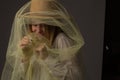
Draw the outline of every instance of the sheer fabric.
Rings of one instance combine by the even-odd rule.
[[[78,52],[83,45],[84,45],[84,41],[82,36],[76,24],[66,10],[61,4],[54,0],[45,0],[48,1],[50,3],[49,8],[50,6],[50,10],[41,11],[37,12],[30,12],[30,8],[31,2],[26,3],[23,7],[22,6],[16,14],[12,27],[11,34],[7,51],[6,56],[6,61],[2,75],[1,80],[82,80],[81,78],[82,73],[83,72],[79,71],[76,61],[75,63],[75,57]],[[43,60],[35,55],[33,51],[29,51],[32,50],[32,46],[30,46],[30,50],[28,50],[25,52],[29,54],[27,55],[30,56],[30,60],[29,60],[24,63],[20,60],[23,58],[24,52],[21,48],[20,49],[19,43],[23,37],[23,36],[28,35],[30,35],[28,31],[28,29],[27,25],[33,23],[35,24],[40,23],[50,25],[51,25],[51,28],[57,27],[61,29],[62,31],[61,33],[57,34],[57,35],[54,39],[51,45],[51,48],[49,45],[48,47],[49,41],[47,41],[47,39],[39,40],[44,42],[45,41],[46,43],[45,48],[46,46],[46,53],[48,53],[48,57],[44,60]],[[36,41],[35,40],[36,44],[37,44],[41,43]]]

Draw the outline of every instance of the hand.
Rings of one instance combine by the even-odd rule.
[[[22,49],[29,45],[30,43],[30,38],[28,36],[24,36],[20,42],[20,46]]]
[[[38,56],[42,59],[46,59],[48,55],[47,51],[45,47],[45,43],[40,44],[36,49],[36,53],[37,55]]]
[[[45,50],[45,43],[40,44],[36,49],[37,54],[38,53],[42,51],[44,48]]]

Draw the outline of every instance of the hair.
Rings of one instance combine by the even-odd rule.
[[[47,38],[50,42],[50,44],[51,46],[54,41],[57,35],[61,32],[64,32],[57,26],[50,25],[42,23],[38,25],[40,25],[45,26],[43,28],[45,32],[44,33],[46,34],[42,34],[43,36]],[[27,25],[28,27],[28,33],[31,33],[32,31],[32,24]]]

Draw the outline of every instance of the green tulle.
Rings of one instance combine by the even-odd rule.
[[[53,11],[52,9],[49,11],[35,12],[31,12],[29,11],[31,2],[26,3],[23,7],[20,8],[16,14],[15,17],[12,27],[11,34],[9,41],[9,43],[6,55],[6,61],[2,75],[1,80],[66,80],[68,79],[59,78],[52,73],[52,72],[56,72],[55,71],[55,69],[63,72],[60,73],[62,74],[66,74],[62,76],[64,76],[67,74],[66,70],[68,69],[66,68],[65,67],[64,62],[73,59],[73,58],[84,44],[84,41],[82,36],[77,25],[74,22],[71,16],[72,15],[69,15],[67,11],[61,4],[54,0],[49,0],[53,8]],[[28,27],[25,26],[33,23],[40,23],[44,24],[51,25],[51,28],[55,27],[55,26],[61,29],[67,38],[65,39],[69,39],[71,40],[70,42],[65,40],[62,41],[67,42],[69,42],[69,44],[73,44],[71,46],[60,48],[53,47],[53,45],[50,45],[49,40],[48,41],[45,37],[39,38],[33,34],[29,34],[28,31]],[[41,58],[36,58],[38,57],[34,55],[35,51],[32,49],[42,43],[45,43],[46,53],[48,53],[49,57],[47,60],[41,60]],[[19,44],[24,35],[30,35],[32,38],[32,43],[24,50],[22,50],[19,46]],[[30,58],[26,63],[22,63],[21,60],[23,58],[24,54]],[[59,64],[62,66],[58,68],[57,69],[53,67],[51,69],[52,65],[57,65],[55,64],[59,62],[63,62],[63,64]],[[73,79],[76,80],[81,80],[80,78],[78,79]],[[38,77],[36,73],[38,73],[39,76]],[[42,16],[47,16],[45,17],[40,17]],[[52,41],[54,41],[53,43],[56,41],[54,40]],[[37,76],[36,78],[33,76]],[[68,80],[72,80],[72,77],[71,79]],[[67,43],[63,44],[66,45],[66,44]],[[38,64],[37,65],[37,66],[34,65]],[[36,75],[33,74],[35,73]],[[35,71],[34,69],[35,67]],[[53,68],[54,70],[52,70]],[[74,75],[73,76],[74,78]]]

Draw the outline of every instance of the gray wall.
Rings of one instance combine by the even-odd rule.
[[[83,60],[85,72],[84,74],[85,80],[101,80],[102,64],[103,46],[103,40],[104,28],[104,24],[105,6],[105,0],[59,0],[73,16],[78,25],[79,25],[80,29],[81,32],[85,40],[85,44],[83,48],[81,49],[82,51],[82,56],[81,54]],[[0,18],[0,38],[0,75],[2,70],[4,63],[5,59],[5,55],[7,47],[9,37],[12,24],[13,19],[15,14],[20,7],[26,2],[29,0],[14,0],[11,2],[7,2],[6,4],[6,1],[2,1],[0,4],[0,11],[1,9]]]
[[[83,60],[84,64],[85,74],[84,73],[85,77],[85,80],[101,80],[102,68],[102,63],[103,47],[103,42],[104,28],[105,8],[105,0],[61,0],[61,3],[63,3],[71,14],[72,14],[78,24],[80,28],[80,30],[85,40],[85,44],[83,48],[81,49],[82,51]]]

